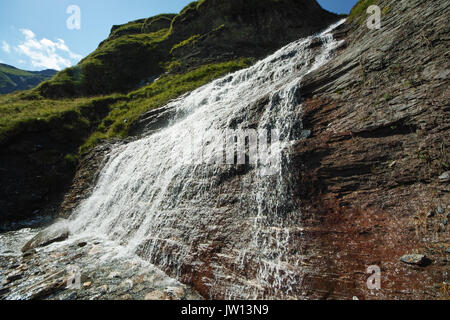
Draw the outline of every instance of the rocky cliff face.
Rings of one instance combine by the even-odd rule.
[[[181,15],[175,18],[172,24],[173,36],[176,41],[191,40],[172,48],[171,53],[175,59],[180,60],[182,65],[194,65],[205,59],[216,60],[239,56],[261,58],[290,42],[317,32],[338,19],[335,15],[320,8],[316,1],[272,1],[268,0],[260,1],[253,0],[249,1],[232,0],[228,1],[216,0],[212,1],[205,1],[187,7]]]
[[[304,218],[309,223],[306,251],[312,252],[311,271],[307,281],[312,294],[317,297],[331,297],[398,298],[407,299],[448,297],[448,274],[450,238],[447,224],[450,207],[448,172],[449,168],[449,64],[448,60],[449,26],[445,21],[449,16],[449,4],[445,1],[378,1],[383,13],[381,30],[371,30],[357,20],[343,28],[335,36],[345,38],[345,48],[325,67],[310,74],[301,89],[303,124],[312,131],[311,137],[298,143],[293,154],[296,160],[293,169],[298,177],[297,194],[308,214]],[[364,283],[368,276],[365,269],[371,265],[380,265],[382,272],[382,290],[368,290]],[[427,256],[432,263],[425,267],[406,265],[399,258],[408,253],[419,253]]]

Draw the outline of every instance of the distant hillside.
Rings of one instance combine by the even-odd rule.
[[[0,94],[5,94],[21,90],[25,90],[30,89],[36,86],[43,81],[49,79],[54,76],[58,71],[49,69],[41,71],[27,71],[19,69],[9,65],[4,64],[0,64]]]

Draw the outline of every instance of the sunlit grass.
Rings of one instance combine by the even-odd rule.
[[[360,17],[365,17],[366,15],[366,11],[369,6],[374,5],[378,3],[378,0],[359,0],[355,6],[352,9],[349,16],[347,22],[351,22]]]
[[[85,152],[91,149],[101,141],[116,137],[125,137],[129,135],[132,124],[146,111],[163,106],[170,101],[215,79],[228,73],[247,67],[253,62],[249,59],[242,58],[238,60],[201,66],[183,74],[176,74],[163,77],[144,87],[127,94],[115,94],[91,97],[52,99],[42,97],[37,90],[32,90],[0,96],[0,144],[22,132],[37,132],[44,128],[52,128],[61,129],[72,132],[80,137],[89,136],[88,140],[83,142],[80,151]],[[100,114],[105,114],[100,120]]]

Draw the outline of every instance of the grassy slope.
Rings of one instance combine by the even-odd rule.
[[[32,92],[18,92],[16,93],[0,96],[0,144],[4,143],[23,132],[37,132],[42,129],[50,127],[59,127],[68,129],[67,125],[74,128],[88,127],[90,124],[89,110],[96,102],[104,100],[110,102],[118,100],[122,97],[118,95],[102,96],[91,98],[63,99],[54,100],[44,98]]]
[[[149,34],[144,33],[136,34],[128,34],[106,40],[96,50],[74,67],[66,69],[59,73],[52,79],[41,84],[38,88],[41,95],[48,97],[81,96],[89,96],[114,92],[127,92],[135,87],[138,82],[150,74],[159,74],[164,72],[162,61],[164,56],[164,47],[161,43],[167,39],[169,29],[163,29]]]
[[[367,8],[372,5],[375,5],[380,1],[376,0],[359,0],[356,4],[352,9],[349,16],[347,21],[350,22],[362,17],[362,21],[364,21],[366,16],[367,16]]]
[[[88,151],[101,141],[112,137],[126,137],[133,122],[143,113],[154,108],[161,107],[171,100],[187,92],[195,89],[227,73],[249,66],[251,62],[248,58],[228,62],[205,65],[186,73],[163,77],[151,84],[127,94],[116,94],[92,97],[83,97],[72,99],[50,99],[42,97],[36,90],[0,96],[0,144],[22,132],[38,131],[43,128],[58,126],[75,134],[77,130],[91,130],[92,134],[82,146],[80,152]],[[110,113],[98,124],[95,114],[90,113],[90,109],[94,109],[99,104],[107,105]]]

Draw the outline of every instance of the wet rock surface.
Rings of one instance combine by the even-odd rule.
[[[443,183],[449,182],[450,180],[450,172],[447,172],[443,173],[443,174],[439,176],[439,181]]]
[[[33,252],[27,251],[28,254],[21,254],[20,248],[27,239],[36,235],[37,231],[30,229],[24,229],[18,232],[11,232],[0,237],[0,243],[3,249],[0,253],[0,299],[17,300],[70,300],[74,299],[85,300],[151,300],[155,299],[176,300],[185,299],[196,300],[201,298],[195,291],[171,278],[155,267],[130,257],[114,258],[114,251],[118,248],[100,239],[79,239],[42,247]]]
[[[62,227],[58,229],[48,229],[43,231],[38,234],[25,244],[21,250],[24,253],[30,252],[32,250],[39,247],[44,247],[49,245],[55,242],[61,242],[65,240],[69,237],[70,233],[69,229],[66,227]]]
[[[92,193],[99,171],[107,160],[111,149],[118,146],[124,142],[113,141],[112,142],[104,143],[96,147],[82,158],[77,171],[73,179],[72,184],[68,192],[64,196],[60,207],[59,216],[65,218],[69,217],[73,211],[82,200],[87,198]]]

